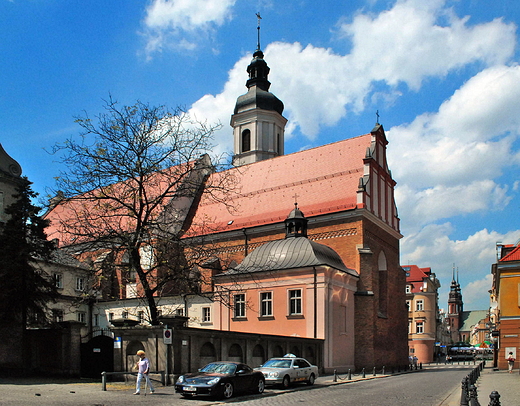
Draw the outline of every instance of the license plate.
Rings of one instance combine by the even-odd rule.
[[[184,386],[183,389],[183,391],[188,392],[196,392],[196,387],[188,386]]]

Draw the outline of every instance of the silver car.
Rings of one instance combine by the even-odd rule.
[[[309,385],[313,385],[318,375],[318,366],[312,365],[305,359],[296,357],[292,354],[288,354],[280,358],[272,358],[265,362],[263,365],[256,369],[262,371],[265,377],[265,385],[280,385],[285,388],[289,387],[293,382],[305,382]]]

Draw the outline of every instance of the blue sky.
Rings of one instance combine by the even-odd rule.
[[[55,157],[44,151],[80,131],[73,118],[86,111],[92,116],[102,111],[103,100],[110,94],[124,105],[140,100],[154,105],[183,106],[199,119],[222,123],[224,128],[216,134],[217,152],[232,150],[232,136],[229,120],[237,97],[245,92],[246,68],[257,45],[256,11],[262,15],[261,45],[270,68],[271,91],[283,101],[287,120],[286,154],[370,132],[375,122],[377,110],[387,133],[390,168],[397,182],[396,195],[402,230],[402,263],[432,268],[442,282],[440,305],[445,308],[453,265],[458,271],[467,310],[487,308],[496,241],[515,243],[520,237],[518,216],[520,176],[520,74],[518,46],[520,7],[515,0],[352,0],[348,1],[272,0],[151,0],[143,3],[123,0],[0,0],[0,141],[8,153],[19,162],[39,194],[45,197],[60,169]]]

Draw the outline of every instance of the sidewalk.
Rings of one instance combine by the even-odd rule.
[[[477,382],[477,391],[479,402],[482,406],[486,406],[489,404],[490,400],[489,396],[492,391],[497,391],[500,395],[500,402],[502,406],[507,406],[520,405],[520,376],[519,371],[516,370],[510,375],[507,370],[494,370],[490,367],[483,370],[481,376]]]
[[[518,370],[509,375],[507,370],[496,371],[490,366],[483,369],[479,378],[476,383],[478,400],[481,406],[488,406],[490,401],[489,395],[496,390],[500,395],[500,402],[501,406],[516,406],[520,405],[520,376]],[[461,398],[461,387],[459,386],[440,406],[460,406]]]

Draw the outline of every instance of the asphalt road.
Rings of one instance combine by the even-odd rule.
[[[46,406],[72,405],[79,406],[130,406],[147,404],[157,406],[169,405],[188,406],[235,404],[258,405],[294,405],[298,404],[376,406],[410,406],[414,405],[429,406],[444,406],[447,396],[459,387],[463,377],[467,375],[471,368],[440,367],[404,374],[352,382],[342,381],[338,384],[332,384],[331,377],[321,377],[314,387],[300,385],[288,390],[268,388],[263,395],[250,395],[233,398],[227,401],[218,401],[206,399],[185,399],[175,393],[172,386],[166,387],[156,386],[156,394],[134,396],[132,385],[111,385],[106,392],[101,391],[101,383],[71,383],[47,381],[18,381],[0,380],[0,405],[27,406],[37,405]]]

